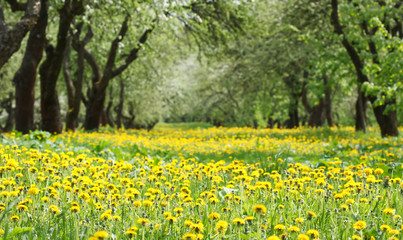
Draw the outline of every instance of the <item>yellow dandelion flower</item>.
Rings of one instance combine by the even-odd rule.
[[[108,233],[106,231],[102,230],[103,231],[98,231],[94,234],[94,238],[95,237],[99,239],[107,239],[108,237]]]
[[[218,233],[222,234],[225,233],[228,227],[228,223],[226,221],[222,220],[221,220],[219,221],[218,221],[215,228],[215,232]]]
[[[10,219],[11,221],[15,222],[19,220],[19,217],[16,215],[12,215]]]
[[[137,221],[137,223],[144,226],[145,225],[149,223],[151,223],[149,222],[151,221],[146,218],[139,218]]]
[[[232,220],[232,223],[238,226],[246,224],[245,223],[245,221],[241,218],[236,218]]]
[[[190,227],[191,230],[197,232],[195,233],[200,233],[204,232],[204,225],[202,223],[198,223],[196,224],[192,224]]]
[[[312,238],[319,238],[319,233],[318,231],[314,229],[311,229],[307,231],[307,235],[308,235]]]
[[[197,239],[197,235],[192,233],[187,233],[182,236],[182,240],[195,240]]]
[[[300,232],[300,228],[296,226],[290,226],[292,227],[288,228],[288,231],[291,232]]]
[[[391,227],[387,225],[381,225],[380,228],[382,231],[387,232],[392,229],[391,228]]]
[[[365,221],[356,221],[358,222],[354,223],[353,228],[359,231],[365,229],[367,225]]]
[[[395,210],[392,208],[387,208],[383,210],[383,213],[389,215],[394,215],[395,214]]]
[[[287,228],[282,224],[277,224],[276,226],[275,224],[274,230],[281,231],[283,231]]]
[[[220,219],[221,215],[218,213],[212,213],[207,217],[210,219],[217,220],[215,219]]]
[[[310,240],[308,235],[304,234],[299,234],[297,238],[299,240]]]
[[[267,211],[266,205],[265,207],[263,204],[258,204],[256,205],[252,208],[253,211],[259,214],[265,214]]]

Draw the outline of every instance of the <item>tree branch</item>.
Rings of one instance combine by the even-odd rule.
[[[70,51],[71,45],[71,40],[69,37],[67,45],[63,62],[63,74],[67,89],[68,100],[69,102],[69,106],[73,105],[72,104],[70,101],[74,98],[74,87],[73,80],[72,80],[69,68]]]
[[[96,60],[96,59],[93,54],[88,51],[87,49],[84,49],[84,57],[91,68],[93,73],[93,78],[92,80],[93,84],[94,84],[99,81],[100,81],[102,72]]]
[[[22,3],[18,2],[15,0],[6,0],[10,6],[12,11],[14,12],[21,11],[26,11],[27,5],[27,3]]]
[[[155,21],[154,19],[152,27],[146,30],[145,31],[141,37],[140,37],[138,46],[132,49],[127,57],[126,56],[125,63],[116,69],[112,72],[112,78],[115,77],[123,72],[132,62],[138,58],[138,53],[142,47],[145,42],[147,41],[148,37],[150,34],[155,28]]]
[[[338,12],[338,0],[332,0],[331,4],[332,8],[331,17],[331,22],[334,27],[334,29],[335,33],[342,36],[343,37],[342,42],[343,45],[347,51],[352,61],[356,71],[358,77],[358,81],[361,83],[369,81],[367,76],[363,74],[363,63],[358,53],[351,43],[348,41],[343,30],[343,28],[340,23]]]
[[[106,85],[108,80],[112,78],[113,74],[113,70],[119,44],[123,39],[127,32],[128,28],[128,24],[129,16],[127,15],[121,26],[121,28],[117,37],[112,41],[107,61],[105,66],[103,75],[103,79],[105,79],[103,85]]]

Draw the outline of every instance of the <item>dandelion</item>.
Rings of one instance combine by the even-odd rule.
[[[182,236],[182,240],[195,240],[197,239],[197,235],[193,233],[187,233]]]
[[[108,233],[106,231],[102,230],[103,231],[98,231],[94,234],[94,238],[95,237],[99,239],[107,239],[108,237]]]
[[[295,221],[297,223],[303,223],[304,221],[304,219],[302,218],[296,218]]]
[[[166,221],[171,224],[174,224],[172,223],[177,222],[177,218],[172,216],[170,216],[166,218]]]
[[[190,227],[191,230],[196,232],[197,233],[204,232],[204,227],[202,223],[197,223],[199,224],[192,224]]]
[[[251,209],[258,214],[265,214],[267,212],[267,208],[262,204],[258,204],[256,205]]]
[[[389,215],[394,215],[395,214],[395,210],[391,208],[387,208],[383,210],[383,213]]]
[[[28,209],[28,207],[24,205],[20,204],[18,206],[18,210],[22,212],[23,211],[27,211]]]
[[[316,218],[317,216],[315,212],[311,211],[307,211],[307,219],[310,220],[313,218]]]
[[[274,235],[273,235],[269,237],[268,236],[267,240],[282,240],[280,238]]]
[[[299,234],[297,239],[300,240],[309,240],[309,236],[308,236],[305,234]]]
[[[380,174],[381,176],[384,172],[384,170],[380,168],[376,168],[378,169],[375,169],[374,173],[379,176]]]
[[[208,218],[213,220],[220,219],[221,215],[218,213],[211,213],[208,217]]]
[[[134,238],[135,235],[136,237],[137,233],[137,232],[133,230],[130,229],[126,231],[125,234],[130,238]]]
[[[311,229],[307,231],[307,235],[308,235],[312,238],[319,238],[319,233],[318,231],[314,229]]]
[[[238,226],[246,224],[245,223],[245,221],[241,218],[236,218],[234,219],[233,219],[232,223],[233,223]]]
[[[391,231],[391,227],[387,225],[381,225],[380,230],[381,228],[381,231],[385,232],[389,232],[390,229]]]
[[[69,209],[73,212],[76,213],[80,212],[80,207],[78,206],[73,206]]]
[[[139,218],[137,221],[137,223],[143,226],[149,223],[151,223],[149,222],[151,221],[146,218]]]
[[[215,232],[217,233],[224,234],[226,231],[228,227],[228,223],[226,221],[222,220],[221,220],[219,221],[218,221],[215,228]]]
[[[15,222],[19,220],[19,217],[16,215],[12,215],[10,219],[11,221]]]
[[[276,226],[275,224],[274,230],[281,231],[283,231],[287,228],[282,224],[277,224]]]
[[[33,187],[29,189],[28,192],[29,195],[37,195],[39,193],[39,189],[35,187]]]
[[[185,226],[189,227],[194,224],[193,223],[193,222],[189,220],[186,220],[184,223]]]
[[[396,229],[390,229],[388,232],[389,236],[390,235],[396,236],[400,234],[400,231]]]
[[[357,235],[353,235],[352,238],[352,240],[362,240],[362,238],[361,237]]]
[[[365,229],[367,225],[365,221],[356,221],[358,222],[354,223],[353,228],[358,231]]]
[[[291,232],[300,232],[300,228],[296,226],[290,226],[292,227],[288,228],[288,231]]]

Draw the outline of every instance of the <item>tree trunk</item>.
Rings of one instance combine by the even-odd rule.
[[[25,13],[21,20],[13,26],[13,28],[9,30],[6,23],[4,18],[3,9],[1,1],[0,2],[0,70],[4,65],[11,57],[15,52],[19,50],[22,41],[28,32],[33,28],[36,23],[40,13],[41,5],[41,0],[30,0],[25,4],[20,4],[15,1],[8,1],[13,11],[25,11]]]
[[[312,107],[309,105],[307,93],[306,82],[304,82],[302,88],[302,92],[301,96],[302,100],[302,103],[307,112],[309,116],[308,121],[308,126],[311,127],[321,127],[324,125],[325,119],[324,99],[322,97],[319,102],[319,103]]]
[[[355,130],[357,131],[361,131],[366,132],[367,124],[367,118],[366,114],[367,106],[367,99],[362,91],[358,87],[358,96],[356,102],[355,108],[356,108],[355,126]]]
[[[98,128],[102,119],[102,115],[104,112],[104,106],[106,95],[106,90],[111,80],[122,73],[130,64],[138,58],[138,54],[143,45],[147,40],[149,35],[153,30],[155,26],[154,21],[151,28],[146,29],[139,39],[139,44],[133,48],[125,58],[124,64],[116,68],[115,63],[116,57],[118,52],[119,44],[122,41],[126,34],[128,29],[128,22],[129,18],[127,15],[121,26],[118,36],[112,41],[106,64],[102,73],[101,73],[99,65],[92,54],[87,51],[84,53],[85,58],[91,67],[94,75],[92,81],[92,85],[88,92],[88,102],[84,126],[85,130],[92,130]]]
[[[290,103],[289,108],[289,118],[286,123],[286,127],[292,129],[290,128],[298,127],[299,125],[298,105],[299,101],[298,100],[299,96],[295,94],[293,94],[292,97],[293,102]]]
[[[4,127],[1,127],[1,131],[4,132],[8,132],[12,131],[14,126],[15,110],[13,107],[13,97],[14,99],[13,93],[10,92],[8,98],[1,102],[1,107],[6,110],[7,114],[8,114],[5,126]]]
[[[72,43],[73,47],[77,53],[77,70],[75,76],[75,81],[72,80],[69,69],[70,48],[70,44],[67,45],[65,58],[63,66],[64,78],[66,82],[67,89],[68,95],[68,109],[66,117],[66,130],[76,131],[75,130],[78,126],[78,116],[80,111],[80,107],[82,98],[82,90],[84,78],[84,74],[85,66],[84,59],[85,45],[90,41],[93,36],[92,31],[90,27],[88,27],[88,31],[83,40],[80,40],[80,35],[83,27],[83,23],[81,23],[76,26],[76,32],[73,37]]]
[[[381,131],[381,136],[383,137],[398,136],[398,128],[397,113],[396,108],[385,110],[389,107],[387,106],[396,105],[396,99],[389,101],[382,105],[376,106],[374,106],[375,100],[376,99],[372,100],[371,99],[372,106],[373,104],[373,109],[376,119]]]
[[[83,2],[78,0],[73,0],[72,2],[66,1],[62,9],[59,10],[60,15],[58,35],[57,36],[57,44],[55,49],[52,45],[47,46],[46,51],[47,55],[46,59],[40,68],[41,94],[41,126],[43,130],[53,133],[60,133],[62,130],[62,123],[60,111],[60,106],[57,92],[56,85],[62,66],[67,45],[69,28],[75,16],[82,13],[84,11],[83,6]]]
[[[368,76],[364,74],[363,70],[364,68],[364,63],[361,58],[354,46],[346,37],[343,31],[343,27],[340,23],[338,12],[338,0],[332,0],[331,3],[332,7],[331,18],[331,23],[333,24],[335,33],[342,36],[342,43],[346,50],[353,64],[356,71],[358,83],[359,98],[356,105],[358,115],[357,113],[356,119],[360,119],[359,124],[363,125],[365,118],[365,112],[366,98],[363,93],[361,89],[361,85],[365,82],[369,82]],[[374,106],[375,100],[376,102],[376,97],[371,97],[370,95],[369,99],[373,106],[373,110],[379,126],[381,130],[382,137],[391,136],[398,136],[398,128],[397,115],[396,110],[390,110],[385,114],[384,110],[394,105],[396,100],[386,102],[380,106]],[[373,62],[376,63],[378,62],[378,55],[375,44],[369,39],[368,46],[370,50],[373,55]],[[364,24],[364,30],[369,37],[373,34],[369,34]],[[357,130],[357,123],[356,128]]]
[[[88,103],[86,107],[86,115],[84,125],[85,130],[93,130],[98,128],[100,124],[105,100],[105,93],[98,93],[98,88],[99,87],[95,86],[92,89],[91,94],[88,99]]]
[[[325,74],[323,78],[324,82],[325,90],[324,109],[327,122],[328,126],[330,127],[334,126],[334,121],[332,109],[332,100],[331,96],[332,92],[331,86],[329,85],[327,76]]]
[[[322,98],[319,103],[313,107],[311,112],[309,114],[308,126],[311,127],[323,127],[323,126],[325,122],[324,100]]]
[[[46,43],[46,30],[48,17],[47,10],[47,0],[41,0],[41,6],[40,16],[38,19],[37,23],[30,32],[25,52],[22,63],[15,75],[13,80],[15,84],[16,100],[16,107],[15,116],[16,130],[27,134],[30,130],[34,130],[34,119],[35,85],[37,73],[37,69],[43,55],[43,51]]]
[[[111,111],[113,104],[112,97],[113,99],[113,91],[112,87],[110,87],[109,96],[109,101],[105,111],[104,110],[105,114],[105,120],[106,124],[112,127],[114,126],[114,124],[111,117]],[[105,126],[104,124],[103,126]]]
[[[124,83],[123,79],[121,79],[120,84],[120,88],[119,103],[116,109],[117,118],[116,123],[117,128],[121,128],[122,126],[122,117],[124,101]]]

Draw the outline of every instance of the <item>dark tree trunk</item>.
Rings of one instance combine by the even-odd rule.
[[[80,40],[80,35],[83,27],[83,23],[81,23],[76,26],[76,32],[73,37],[72,43],[73,47],[77,53],[77,70],[75,76],[74,82],[70,74],[69,68],[70,48],[70,43],[67,47],[63,67],[64,78],[66,83],[68,95],[68,109],[66,117],[66,130],[76,131],[75,130],[78,126],[78,117],[80,110],[81,101],[83,97],[82,94],[82,90],[84,78],[84,71],[85,67],[84,60],[85,45],[90,41],[93,35],[90,27],[89,27],[86,35],[83,40]]]
[[[366,132],[367,124],[367,117],[366,113],[367,109],[367,99],[364,94],[359,87],[358,92],[358,94],[355,107],[356,112],[355,123],[355,130],[357,131],[361,131]]]
[[[124,101],[124,83],[123,79],[121,79],[120,84],[120,88],[119,103],[116,109],[117,118],[116,123],[117,128],[121,128],[122,126],[122,117]]]
[[[47,55],[46,59],[40,68],[41,96],[41,129],[53,133],[60,133],[62,130],[62,121],[60,111],[60,106],[56,86],[57,80],[62,67],[63,62],[68,40],[68,33],[72,22],[75,16],[82,13],[84,10],[82,1],[76,0],[65,1],[63,8],[59,10],[60,16],[59,25],[59,29],[57,37],[57,44],[55,49],[51,44],[46,47],[46,51]]]
[[[114,126],[114,124],[111,117],[111,111],[113,103],[112,98],[113,100],[113,90],[111,86],[109,93],[109,101],[107,106],[104,114],[105,122],[106,124],[112,127]],[[105,126],[104,124],[103,126]]]
[[[328,79],[326,75],[324,75],[323,80],[324,80],[325,92],[324,106],[325,110],[325,114],[328,126],[330,127],[334,126],[334,121],[332,107],[332,100],[331,96],[332,92],[331,86],[329,84]]]
[[[15,110],[13,107],[13,99],[14,97],[12,93],[9,93],[9,97],[3,101],[1,103],[1,107],[6,110],[7,114],[8,114],[5,126],[4,127],[1,127],[1,131],[4,132],[8,132],[12,131],[14,126]]]
[[[32,29],[29,36],[22,64],[16,73],[13,80],[15,84],[16,102],[15,120],[16,126],[16,130],[27,134],[30,130],[34,130],[34,119],[35,85],[37,73],[37,69],[43,55],[43,51],[46,43],[46,30],[48,17],[47,10],[47,0],[41,0],[41,6],[40,17],[39,17],[36,25]]]
[[[313,127],[323,127],[323,126],[325,122],[324,100],[322,98],[319,103],[313,107],[311,112],[309,113],[308,126]]]
[[[99,127],[101,121],[101,117],[103,112],[103,108],[105,100],[105,93],[98,93],[99,89],[97,92],[97,86],[94,86],[91,91],[92,96],[90,95],[88,99],[88,102],[86,108],[86,115],[84,124],[84,128],[87,130],[91,130],[96,129]]]
[[[375,98],[371,100],[372,106],[373,104],[373,110],[378,124],[380,128],[382,137],[398,136],[399,135],[398,130],[397,113],[396,108],[387,109],[389,105],[390,106],[396,105],[396,99],[389,101],[382,105],[376,106],[375,106],[375,102]]]
[[[41,0],[29,0],[26,4],[22,4],[15,1],[7,0],[11,7],[12,11],[25,11],[25,13],[21,20],[17,23],[9,30],[4,17],[2,3],[0,0],[0,70],[4,65],[11,57],[15,52],[19,50],[22,41],[28,32],[33,28],[36,23],[39,16],[41,5]]]
[[[319,103],[312,107],[309,105],[307,93],[306,82],[303,83],[301,98],[302,96],[302,104],[306,110],[309,116],[308,121],[308,126],[311,127],[322,127],[324,124],[326,119],[325,118],[325,102],[323,98],[320,99]]]
[[[299,95],[293,94],[292,96],[292,100],[293,100],[289,106],[289,118],[286,122],[286,127],[292,129],[290,128],[298,127],[299,125],[299,121],[298,108],[299,100],[298,102]]]

